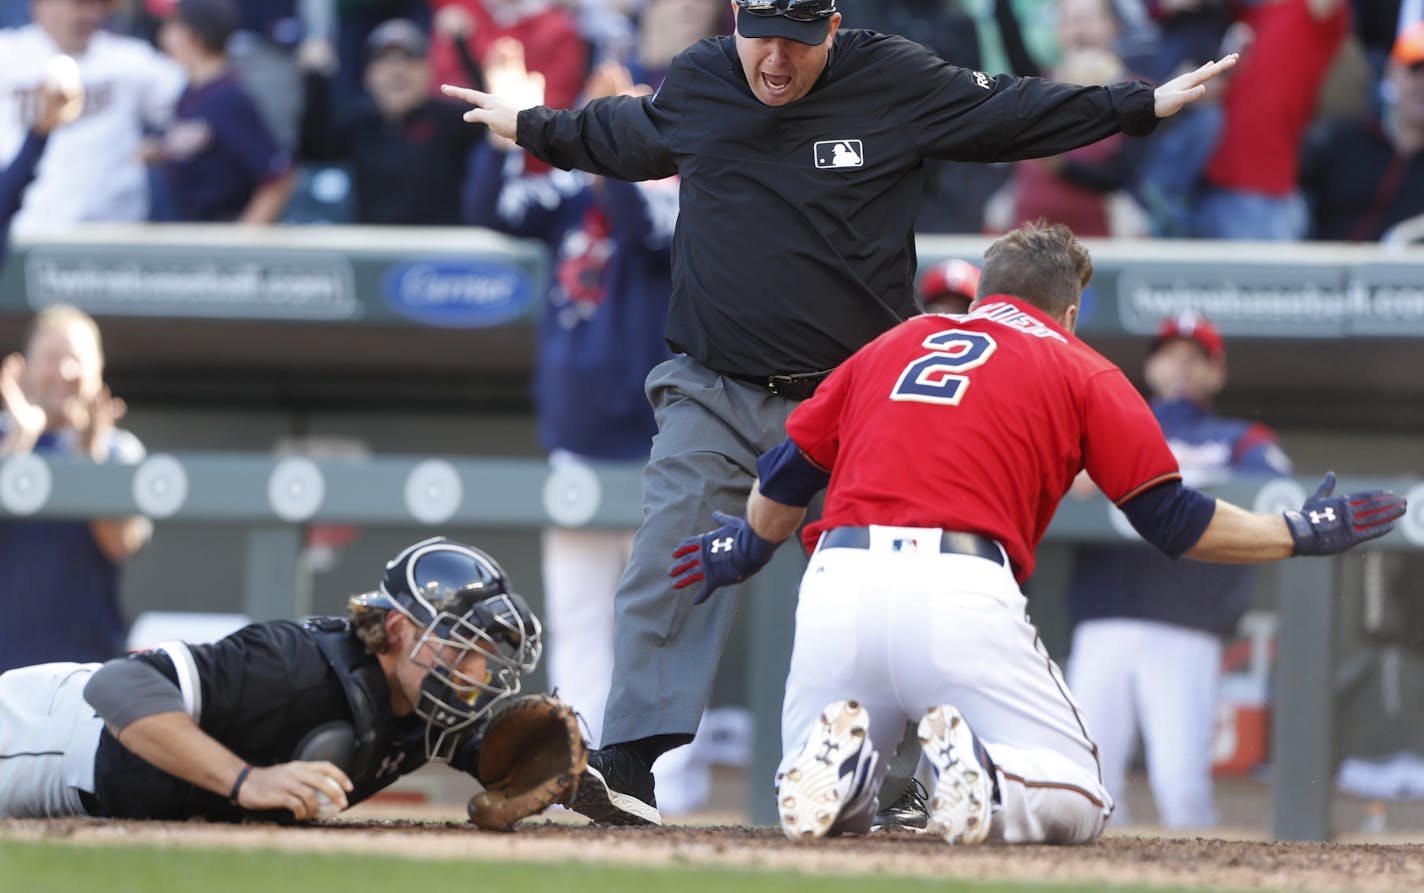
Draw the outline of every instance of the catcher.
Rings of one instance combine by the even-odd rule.
[[[378,590],[351,598],[347,617],[255,623],[212,645],[164,644],[155,650],[102,664],[52,663],[15,669],[0,676],[0,817],[90,816],[115,818],[304,821],[327,817],[376,793],[429,760],[445,761],[482,779],[486,789],[470,802],[470,818],[483,828],[502,829],[568,795],[584,766],[584,747],[571,709],[546,695],[519,695],[522,676],[535,668],[541,653],[541,625],[495,560],[479,549],[437,537],[410,546],[388,563]]]

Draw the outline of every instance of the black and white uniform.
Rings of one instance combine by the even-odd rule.
[[[352,724],[359,744],[352,766],[345,768],[355,786],[347,801],[360,802],[426,762],[424,719],[391,715],[389,689],[380,666],[339,618],[315,618],[303,624],[280,620],[250,625],[211,645],[167,643],[156,650],[122,659],[149,663],[182,692],[184,708],[205,732],[256,767],[294,760],[310,732],[335,721]],[[245,818],[291,819],[290,812],[250,813],[213,793],[161,771],[120,744],[83,696],[83,688],[104,664],[57,663],[22,668],[0,675],[0,817],[89,815],[127,818],[237,820]],[[473,754],[461,750],[453,764],[473,767]]]
[[[756,458],[785,439],[785,417],[809,389],[769,389],[767,376],[828,371],[868,341],[916,312],[914,228],[922,194],[924,158],[994,162],[1057,154],[1119,132],[1146,134],[1156,126],[1153,89],[1144,83],[1089,87],[985,74],[949,64],[912,41],[862,30],[838,30],[825,72],[806,96],[782,107],[766,107],[751,93],[731,36],[704,40],[678,55],[655,96],[599,98],[576,112],[533,108],[518,113],[518,143],[554,165],[636,181],[680,174],[680,211],[673,243],[673,285],[666,340],[679,355],[655,368],[646,383],[659,428],[644,477],[644,518],[616,601],[616,663],[602,740],[609,745],[657,735],[692,735],[697,728],[741,594],[733,587],[696,609],[670,587],[668,557],[685,536],[715,526],[712,511],[740,513],[754,479]]]

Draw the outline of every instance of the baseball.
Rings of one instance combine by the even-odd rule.
[[[315,797],[318,807],[316,818],[320,820],[330,818],[336,815],[341,811],[327,795],[320,791],[316,791]]]
[[[58,90],[67,96],[74,96],[82,91],[82,83],[79,68],[74,59],[67,55],[59,54],[50,58],[45,67],[45,76],[44,80],[46,85]]]

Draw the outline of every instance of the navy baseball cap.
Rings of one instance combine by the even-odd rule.
[[[424,31],[416,24],[410,20],[397,18],[385,21],[372,30],[367,40],[366,46],[369,59],[374,59],[388,50],[397,50],[414,59],[425,58],[428,48],[428,42]]]
[[[829,33],[830,19],[836,12],[835,0],[736,0],[738,8],[737,31],[744,38],[783,38],[814,46],[824,43]]]

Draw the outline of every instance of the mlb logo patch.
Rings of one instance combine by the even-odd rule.
[[[892,551],[906,553],[915,553],[919,551],[919,544],[917,539],[913,538],[895,538],[892,542]]]
[[[862,141],[857,139],[817,141],[814,145],[815,166],[822,169],[829,168],[855,168],[862,167],[864,163]]]

